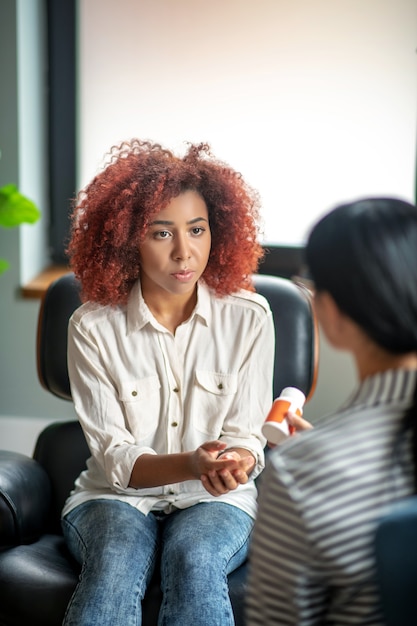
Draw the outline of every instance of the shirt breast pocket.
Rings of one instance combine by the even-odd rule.
[[[160,401],[160,382],[158,376],[151,376],[147,378],[126,380],[121,382],[119,392],[119,399],[124,408],[128,427],[137,441],[142,439],[157,430]]]
[[[211,438],[217,439],[221,433],[223,424],[233,402],[238,388],[238,378],[236,374],[227,374],[198,370],[195,373],[195,392],[194,397],[195,405],[192,414],[198,416],[195,426],[198,430]]]

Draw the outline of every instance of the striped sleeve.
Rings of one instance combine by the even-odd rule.
[[[249,585],[246,612],[248,626],[268,626],[273,624],[286,625],[311,626],[322,623],[322,619],[326,606],[326,587],[321,583],[319,575],[313,565],[317,562],[313,547],[309,544],[302,512],[294,495],[297,491],[290,476],[281,468],[278,474],[273,464],[269,462],[262,478],[260,502],[256,524],[254,530],[249,563]]]

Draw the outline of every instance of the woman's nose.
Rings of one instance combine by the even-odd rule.
[[[186,236],[178,236],[176,239],[176,244],[174,248],[173,254],[174,258],[178,260],[182,260],[189,259],[191,255],[190,247],[189,242]]]

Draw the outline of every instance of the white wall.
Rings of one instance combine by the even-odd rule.
[[[46,107],[47,91],[46,87],[47,67],[45,54],[46,36],[46,25],[43,4],[36,0],[17,0],[17,38],[18,57],[17,83],[18,91],[18,117],[19,131],[18,135],[19,173],[19,190],[30,198],[42,209],[42,218],[34,225],[23,225],[20,230],[21,243],[20,248],[20,278],[23,285],[48,265],[47,228],[48,209],[47,204],[47,116]]]
[[[417,126],[417,0],[204,0],[79,0],[80,150],[79,181],[82,186],[95,174],[103,156],[113,143],[135,136],[155,140],[182,150],[185,141],[209,141],[216,155],[237,168],[262,195],[266,242],[301,243],[311,222],[335,203],[361,195],[390,193],[413,201]]]

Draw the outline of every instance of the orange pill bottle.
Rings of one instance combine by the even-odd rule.
[[[293,387],[285,387],[282,391],[279,397],[275,399],[262,427],[262,433],[265,437],[270,445],[275,445],[281,443],[291,434],[289,425],[286,419],[286,415],[289,411],[295,413],[301,417],[303,413],[303,408],[305,401],[305,396],[303,392],[297,388]]]

